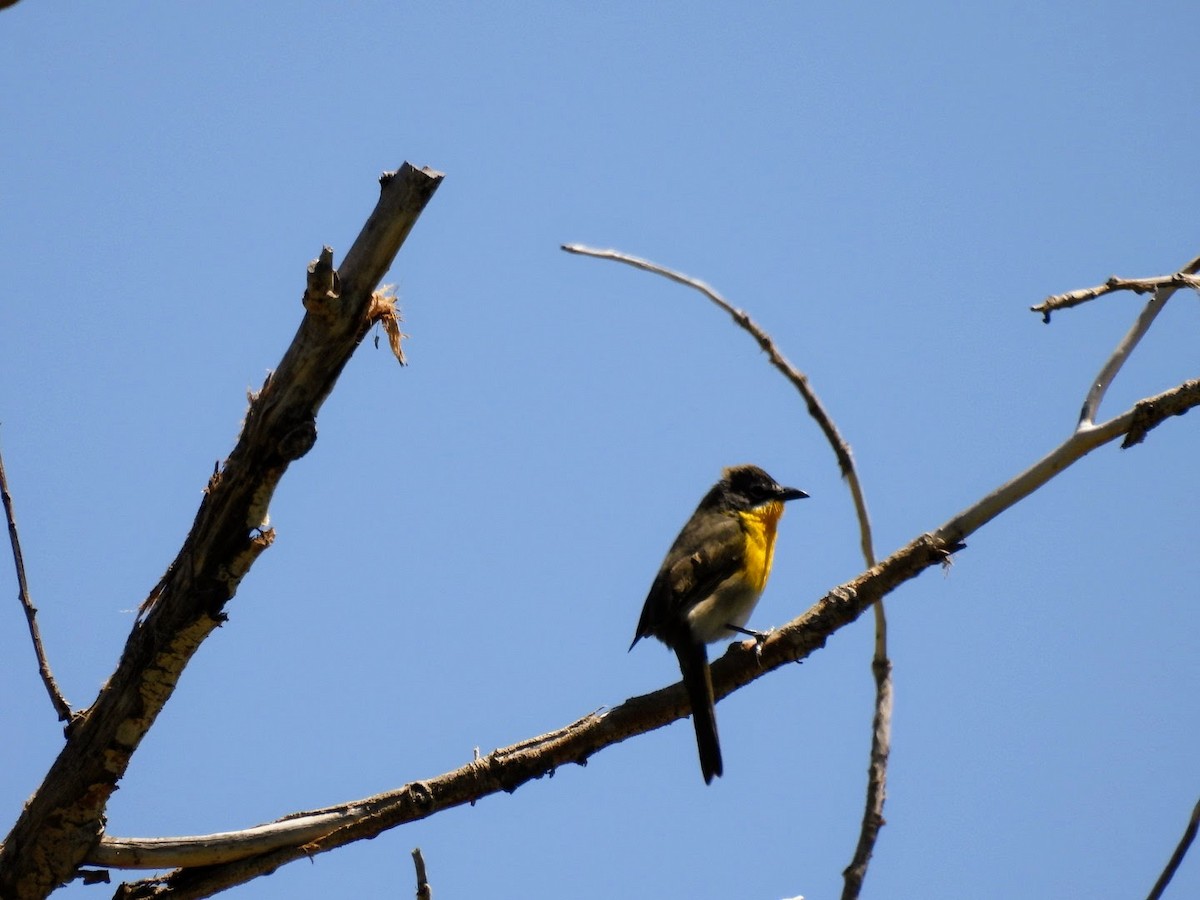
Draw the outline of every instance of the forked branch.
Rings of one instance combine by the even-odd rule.
[[[1112,278],[1104,286],[1073,294],[1091,299],[1113,290],[1131,290],[1137,293],[1152,291],[1153,295],[1103,366],[1091,385],[1081,410],[1077,428],[1084,429],[1092,425],[1099,407],[1109,387],[1124,364],[1173,294],[1182,287],[1200,288],[1200,281],[1193,274],[1200,269],[1200,256],[1189,261],[1178,273],[1154,279],[1134,280]],[[1049,309],[1046,308],[1044,321],[1049,321]]]

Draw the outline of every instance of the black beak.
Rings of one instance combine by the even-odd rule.
[[[782,503],[790,500],[808,498],[808,494],[802,490],[790,487],[779,486],[777,493],[777,497]]]

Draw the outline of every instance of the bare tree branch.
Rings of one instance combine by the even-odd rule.
[[[1148,896],[1148,900],[1160,900],[1178,868],[1182,862],[1195,838],[1200,825],[1200,800],[1194,807],[1188,824],[1180,841],[1162,873]]]
[[[1177,289],[1185,286],[1200,290],[1200,278],[1194,277],[1196,272],[1200,271],[1200,257],[1196,257],[1183,266],[1180,271],[1171,275],[1142,279],[1128,279],[1112,276],[1104,284],[1047,297],[1042,303],[1030,307],[1030,311],[1042,314],[1044,323],[1049,323],[1053,311],[1074,307],[1110,293],[1121,291],[1128,291],[1138,294],[1150,293],[1172,285]]]
[[[71,721],[72,710],[57,684],[45,653],[37,620],[37,610],[32,602],[28,586],[13,504],[5,472],[2,455],[0,455],[0,493],[5,511],[19,591],[19,598],[23,608],[38,664],[39,673],[60,721]]]
[[[1119,436],[1127,436],[1122,448],[1132,445],[1129,440],[1136,435],[1138,443],[1147,432],[1173,415],[1181,415],[1200,403],[1200,379],[1193,379],[1153,397],[1143,399],[1121,414],[1103,423],[1076,432],[1062,444],[1024,471],[996,489],[943,525],[933,534],[941,540],[955,540],[973,532],[1035,490],[1088,453]]]
[[[182,869],[163,877],[128,884],[121,897],[131,900],[150,898],[201,898],[276,870],[281,865],[360,840],[373,838],[386,830],[502,791],[511,792],[528,781],[545,776],[565,764],[583,764],[600,749],[665,725],[690,714],[690,706],[681,683],[628,700],[605,713],[593,713],[561,729],[491,753],[444,775],[406,785],[397,790],[312,814],[342,811],[347,814],[346,824],[319,839],[238,862],[198,869]],[[780,667],[807,657],[822,646],[832,633],[856,619],[887,592],[933,565],[941,565],[951,549],[924,535],[888,559],[826,596],[805,614],[770,634],[759,646],[753,640],[733,644],[712,666],[715,695],[721,698]]]
[[[94,704],[71,724],[67,744],[0,850],[0,897],[41,897],[75,874],[84,860],[103,866],[187,865],[163,877],[123,885],[118,897],[204,897],[271,871],[292,860],[311,856],[503,790],[508,792],[567,763],[583,764],[600,749],[684,717],[690,709],[681,684],[636,697],[603,714],[592,714],[559,730],[492,753],[444,775],[349,804],[295,815],[251,831],[187,839],[125,840],[101,836],[103,808],[139,742],[170,695],[189,657],[224,616],[222,609],[253,562],[274,537],[265,525],[270,496],[290,461],[306,453],[315,440],[314,417],[349,356],[376,318],[381,295],[373,290],[441,178],[440,174],[406,167],[394,178],[385,177],[382,200],[340,269],[335,271],[329,249],[310,267],[305,318],[279,369],[253,398],[237,448],[213,476],[184,548],[152,593],[114,676]],[[1200,405],[1199,378],[1142,401],[1101,425],[1083,423],[1065,443],[964,511],[835,590],[762,642],[735,643],[712,666],[715,694],[721,698],[783,665],[805,659],[899,584],[948,559],[966,537],[1092,450],[1123,435],[1129,447],[1166,419]],[[791,369],[806,387],[808,382],[783,359],[766,333],[709,289],[702,288],[759,341],[779,369]],[[877,701],[876,725],[891,716],[890,678],[876,675],[889,689]],[[181,846],[189,841],[223,845],[217,857],[209,849]],[[360,266],[379,269],[373,280],[351,265],[351,257]],[[398,196],[388,189],[399,179],[404,183]],[[871,553],[868,530],[863,552]]]
[[[666,725],[689,714],[690,707],[681,683],[648,694],[634,697],[603,714],[594,713],[555,731],[496,751],[445,774],[372,797],[295,816],[297,824],[307,816],[338,814],[337,827],[320,837],[243,860],[201,868],[181,869],[162,877],[127,884],[120,896],[127,900],[201,898],[272,872],[284,864],[360,840],[373,838],[387,830],[502,791],[511,793],[527,782],[553,773],[560,765],[583,764],[602,748]],[[930,533],[923,534],[859,576],[829,592],[808,611],[772,633],[757,647],[755,640],[735,643],[711,665],[715,696],[722,698],[776,669],[804,659],[825,645],[831,635],[854,621],[896,587],[931,567],[944,564],[966,537],[1094,449],[1128,433],[1146,418],[1148,430],[1163,420],[1200,405],[1199,378],[1145,400],[1107,422],[1075,434],[1037,463]]]
[[[172,693],[183,670],[206,636],[226,618],[222,609],[260,553],[272,543],[274,533],[266,528],[268,507],[275,489],[291,462],[305,454],[316,441],[315,417],[349,358],[372,324],[367,316],[373,293],[442,177],[441,173],[416,169],[405,163],[398,172],[383,175],[379,201],[336,273],[326,252],[312,269],[304,299],[306,315],[278,367],[251,402],[236,446],[222,467],[211,478],[192,527],[177,557],[154,590],[129,638],[119,664],[92,706],[73,720],[67,743],[0,848],[0,896],[17,900],[41,898],[72,876],[102,835],[104,807],[138,746]]]
[[[886,634],[887,629],[882,598],[874,607],[876,623],[875,648],[872,660],[872,671],[876,688],[866,794],[858,841],[851,862],[843,871],[843,899],[848,900],[859,897],[879,833],[885,822],[883,810],[886,799],[887,765],[890,755],[890,733],[893,705],[892,663],[887,655]]]

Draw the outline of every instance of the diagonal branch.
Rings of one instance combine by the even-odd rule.
[[[60,721],[70,721],[72,716],[71,708],[57,684],[45,653],[37,620],[37,609],[33,604],[29,591],[12,500],[7,481],[2,456],[0,456],[0,493],[5,511],[18,584],[20,602],[24,610],[38,665],[40,675]]]
[[[209,482],[192,527],[178,555],[145,604],[116,669],[91,707],[71,722],[67,743],[0,849],[0,897],[42,898],[70,877],[102,835],[104,808],[133,754],[169,698],[183,670],[208,634],[226,618],[223,609],[260,553],[270,545],[275,534],[265,527],[270,499],[291,462],[305,454],[316,441],[315,417],[353,352],[371,325],[368,314],[374,290],[443,177],[440,173],[404,164],[398,172],[383,175],[379,201],[336,273],[328,251],[310,268],[304,319],[278,367],[251,401],[237,445]]]
[[[1034,464],[969,507],[941,526],[933,535],[941,541],[960,541],[1018,502],[1087,454],[1118,437],[1125,436],[1122,448],[1132,446],[1128,440],[1136,435],[1138,443],[1150,431],[1171,416],[1181,415],[1200,404],[1200,379],[1193,379],[1152,397],[1143,399],[1127,410],[1104,423],[1075,432],[1063,443]]]
[[[125,900],[204,897],[275,870],[281,865],[360,840],[372,838],[387,830],[502,791],[511,792],[529,781],[546,776],[565,764],[582,764],[602,748],[664,726],[691,713],[685,690],[679,683],[645,695],[632,698],[605,713],[593,713],[561,729],[494,752],[443,775],[405,785],[400,789],[336,808],[312,811],[312,816],[339,811],[345,813],[345,824],[320,838],[255,857],[218,866],[179,870],[166,876],[126,885]],[[712,665],[715,694],[721,698],[774,670],[804,658],[823,646],[830,634],[853,621],[888,591],[945,559],[949,549],[924,534],[899,552],[826,596],[804,615],[770,634],[757,652],[753,641],[736,643]]]

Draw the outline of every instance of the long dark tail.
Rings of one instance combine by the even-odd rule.
[[[712,779],[723,774],[723,767],[715,715],[713,687],[704,643],[684,640],[673,647],[679,661],[683,681],[690,700],[702,774],[706,783],[711,783]]]

